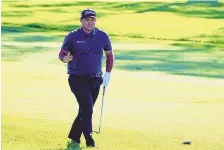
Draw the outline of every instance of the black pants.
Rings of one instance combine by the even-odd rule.
[[[99,93],[100,87],[103,81],[102,77],[93,77],[83,76],[73,75],[69,75],[68,81],[71,90],[75,96],[77,101],[79,105],[79,109],[78,114],[72,125],[68,138],[69,138],[75,141],[80,142],[80,138],[82,133],[83,133],[86,140],[90,137],[92,136],[92,119],[93,107],[95,103]]]

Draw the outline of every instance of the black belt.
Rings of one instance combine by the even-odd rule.
[[[71,74],[69,75],[80,77],[84,77],[91,78],[98,77],[102,77],[102,75],[100,74]]]

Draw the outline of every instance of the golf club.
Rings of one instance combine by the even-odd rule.
[[[100,120],[99,127],[98,131],[94,131],[99,134],[101,130],[102,120],[103,107],[104,99],[105,91],[106,87],[104,85],[103,87],[103,91],[102,100],[101,107]]]

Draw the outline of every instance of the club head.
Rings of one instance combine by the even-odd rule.
[[[95,133],[100,134],[100,132],[98,131],[92,131]]]

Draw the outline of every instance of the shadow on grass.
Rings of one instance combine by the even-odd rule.
[[[56,13],[68,13],[69,8],[71,10],[75,8],[73,7],[81,6],[86,7],[86,8],[90,6],[93,7],[110,6],[112,6],[117,3],[109,2],[73,2],[68,2],[54,3],[42,4],[41,2],[38,4],[30,2],[32,3],[19,2],[21,3],[14,2],[10,2],[9,0],[9,6],[19,9],[27,8],[31,8],[34,10],[38,8],[43,8],[42,11],[49,11],[55,13],[56,16]],[[110,12],[106,13],[105,11],[101,12],[101,9],[98,9],[97,12],[97,17],[102,17],[107,15],[111,13]],[[2,13],[5,14],[2,16],[11,17],[17,17],[15,16],[17,15],[12,12],[6,12]],[[18,10],[19,15],[23,16],[21,12],[25,11],[23,10],[19,11]],[[25,14],[26,12],[23,14],[28,16],[29,15],[33,12]],[[78,13],[80,13],[79,11]]]
[[[169,74],[178,75],[196,76],[200,77],[219,78],[224,78],[224,62],[223,58],[224,54],[224,50],[214,50],[210,47],[206,47],[190,48],[188,44],[180,44],[178,45],[184,48],[180,50],[171,50],[173,49],[161,50],[157,49],[151,50],[116,50],[115,53],[116,59],[114,68],[130,71],[149,71],[164,72]],[[46,52],[55,48],[51,49],[47,47],[35,47],[37,46],[27,47],[10,46],[2,45],[2,60],[13,61],[19,61],[27,57],[29,57],[28,54],[38,53],[42,52]]]
[[[33,13],[22,8],[37,7],[44,7],[42,8],[49,7],[53,9],[51,10],[47,9],[42,11],[52,11],[55,13],[62,13],[67,11],[66,7],[81,6],[89,6],[90,4],[94,7],[100,7],[97,14],[99,16],[110,15],[114,13],[109,13],[116,11],[117,13],[126,11],[131,10],[138,13],[151,12],[171,12],[183,15],[197,17],[213,18],[215,19],[224,18],[224,4],[214,3],[215,2],[197,3],[193,2],[181,3],[170,3],[148,2],[141,2],[143,3],[136,2],[132,3],[122,2],[113,2],[115,3],[109,2],[65,2],[49,4],[45,4],[39,3],[40,4],[32,3],[20,3],[14,2],[8,5],[14,7],[18,7],[18,9],[22,9],[21,11],[17,10],[18,11],[6,11],[2,13],[2,17],[10,18],[27,15],[31,15]],[[18,25],[11,23],[3,22],[1,29],[2,34],[20,33],[43,32],[56,32],[60,31],[64,32],[68,32],[73,30],[79,28],[79,25],[57,24],[39,23],[37,22],[24,24],[22,25]],[[211,37],[206,37],[206,35],[202,35],[199,39],[211,38],[206,42],[217,44],[223,44],[223,36],[217,37],[221,34],[215,34]],[[170,39],[166,38],[150,37],[149,40],[187,41],[200,42],[197,36],[194,40],[190,37],[178,39]],[[52,41],[44,37],[35,37],[31,38],[26,40],[31,41],[31,39],[35,42],[42,41],[45,39],[48,41]],[[143,36],[136,34],[129,34],[127,35],[121,35],[123,36],[133,38],[147,38]],[[19,41],[24,41],[25,43],[25,38],[20,38],[18,37],[12,40]],[[108,33],[112,36],[117,37],[121,36],[114,33]],[[104,13],[106,9],[112,10],[110,12]],[[104,6],[104,9],[101,7]]]
[[[6,12],[2,13],[2,18],[7,17],[21,17],[30,16],[34,13],[31,11],[9,11],[11,12]]]
[[[123,9],[127,10],[127,9],[131,10],[135,10],[136,13],[155,12],[170,12],[178,14],[187,16],[204,18],[223,19],[224,17],[224,4],[215,2],[196,2],[176,3],[168,3],[150,2],[146,2],[142,3],[131,3],[121,4],[113,7],[119,9]]]
[[[135,39],[136,38],[146,40],[146,39],[150,40],[167,41],[172,41],[176,42],[176,46],[178,46],[178,43],[185,42],[186,42],[200,46],[203,45],[203,47],[209,48],[213,47],[223,47],[224,43],[224,36],[221,34],[224,34],[224,32],[220,30],[223,30],[223,28],[219,28],[220,31],[217,30],[216,32],[218,33],[215,33],[211,35],[204,34],[200,34],[195,36],[190,37],[178,38],[172,38],[154,37],[146,37],[140,34],[130,34],[122,35],[111,33],[110,34],[111,37],[114,38],[119,37],[123,37]]]
[[[18,3],[12,2],[10,3],[9,1],[10,5],[10,6],[15,7],[21,8],[34,7],[65,7],[80,6],[102,6],[102,4],[112,5],[115,3],[111,2],[87,2],[89,1],[81,2],[77,2],[73,1],[75,2],[69,2],[53,3],[44,4],[38,3],[40,4],[34,3]]]
[[[59,39],[61,39],[62,42],[64,40],[62,39],[61,38],[61,37],[56,36],[52,36],[36,35],[28,35],[25,37],[21,37],[23,36],[19,37],[21,36],[15,37],[14,36],[13,41],[22,42],[52,42],[59,41]]]
[[[60,31],[64,31],[69,32],[76,29],[80,27],[79,25],[51,25],[39,23],[29,23],[31,24],[26,24],[18,26],[13,24],[6,24],[2,25],[2,32],[4,35],[4,32],[43,32]]]
[[[180,75],[196,76],[201,77],[220,78],[224,78],[224,62],[221,57],[224,55],[224,51],[209,50],[209,48],[199,49],[194,49],[186,48],[182,50],[147,50],[125,51],[120,50],[116,51],[116,62],[115,67],[125,70],[132,71],[154,71],[165,72],[169,74]]]
[[[59,3],[46,4],[26,3],[11,3],[10,6],[20,8],[37,7],[52,8],[54,9],[49,11],[60,12],[64,12],[66,11],[62,10],[65,7],[81,6],[85,7],[89,6],[96,7],[101,7],[103,6],[106,10],[107,9],[118,11],[123,11],[132,10],[137,13],[152,12],[169,12],[176,13],[182,15],[195,17],[206,18],[223,19],[224,17],[224,5],[223,3],[213,2],[193,2],[177,3],[173,3],[151,2],[140,2],[142,3],[136,2],[63,2]],[[106,15],[104,11],[104,13],[100,13],[101,8],[98,11],[98,15],[102,16]]]
[[[10,39],[10,41],[23,42],[48,42],[63,41],[64,36],[70,32],[71,31],[76,29],[80,27],[81,26],[75,25],[61,25],[63,26],[57,25],[47,25],[39,23],[30,23],[32,24],[27,24],[20,26],[8,24],[4,25],[2,25],[2,34],[4,39]],[[58,31],[62,32],[64,31],[65,33],[63,37],[60,35],[53,35],[55,36],[49,35],[53,32],[57,33]],[[28,35],[26,34],[21,34],[23,33],[32,33]],[[41,32],[43,34],[38,34]],[[37,34],[37,35],[34,34],[38,33]]]
[[[10,45],[2,45],[1,51],[2,50],[1,54],[2,56],[2,60],[11,61],[20,61],[22,57],[23,59],[24,57],[26,58],[28,54],[32,54],[36,53],[45,52],[49,51],[49,48],[47,47],[40,47],[36,46],[28,47],[23,47],[25,46],[22,47]]]

